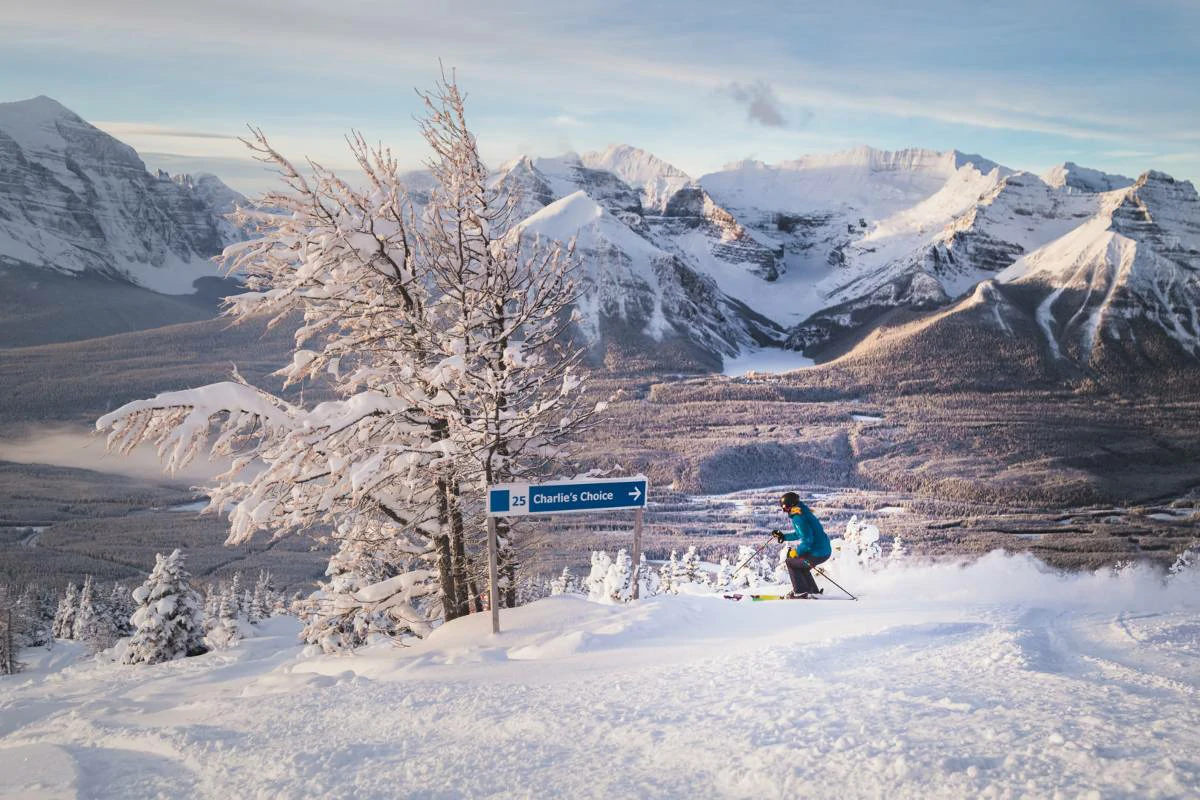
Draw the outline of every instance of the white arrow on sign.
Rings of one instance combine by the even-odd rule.
[[[636,502],[641,496],[641,492],[639,488],[635,486],[634,490],[628,493]]]

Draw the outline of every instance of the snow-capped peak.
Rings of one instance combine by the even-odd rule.
[[[516,228],[519,233],[536,235],[552,240],[564,242],[577,238],[590,240],[602,239],[628,255],[638,255],[648,258],[663,257],[667,255],[635,233],[592,199],[584,191],[579,190],[548,205],[521,222]]]
[[[1107,173],[1097,170],[1080,166],[1072,162],[1068,161],[1045,172],[1041,177],[1046,183],[1056,188],[1094,193],[1110,191],[1131,186],[1135,182],[1126,176]]]
[[[672,165],[645,151],[628,145],[610,145],[605,151],[586,153],[582,158],[583,164],[591,168],[605,170],[615,175],[631,187],[641,191],[643,206],[653,213],[663,214],[671,200],[680,190],[697,186],[690,176]]]

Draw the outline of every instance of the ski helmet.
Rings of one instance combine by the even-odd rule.
[[[780,499],[780,505],[786,512],[793,508],[799,507],[801,503],[799,495],[794,492],[786,492]]]

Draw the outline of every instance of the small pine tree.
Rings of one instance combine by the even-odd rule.
[[[86,641],[96,633],[99,622],[99,617],[94,600],[94,583],[92,575],[86,575],[79,595],[77,608],[73,622],[71,638],[80,641]]]
[[[114,583],[105,606],[105,611],[107,622],[115,637],[123,637],[132,635],[134,629],[131,621],[131,617],[136,609],[129,589],[124,584]]]
[[[74,625],[78,604],[78,595],[74,583],[68,585],[63,597],[58,604],[53,625],[53,636],[57,639],[72,639],[74,634]]]
[[[275,592],[272,574],[264,570],[259,573],[255,584],[253,597],[254,613],[258,619],[266,619],[272,615],[275,603]]]
[[[907,558],[908,552],[902,537],[897,535],[893,540],[891,550],[889,556],[889,563],[894,564],[903,562]]]
[[[717,588],[722,589],[730,588],[731,583],[733,579],[733,571],[734,567],[726,557],[722,557],[717,570],[715,579]],[[746,570],[744,569],[738,573],[738,580],[743,580]]]
[[[561,575],[550,582],[550,595],[562,595],[576,592],[576,581],[569,567],[564,567]]]
[[[645,560],[645,556],[642,554],[640,567],[638,571],[639,595],[639,599],[645,599],[656,596],[662,593],[662,587],[659,573],[649,568]]]
[[[690,546],[684,556],[681,562],[683,582],[690,583],[695,583],[706,582],[702,574],[700,559],[696,546]]]
[[[632,597],[632,580],[631,559],[625,550],[621,549],[611,563],[605,576],[604,585],[604,597],[608,602],[621,603],[628,602]]]
[[[216,598],[216,615],[209,626],[204,640],[206,645],[212,649],[223,650],[232,648],[242,637],[236,616],[236,604],[228,593],[224,593]]]
[[[105,605],[97,594],[92,575],[87,575],[80,593],[78,608],[75,617],[72,638],[86,644],[90,653],[95,653],[112,646],[118,638],[113,626],[109,623]]]
[[[659,572],[660,578],[660,591],[665,594],[676,594],[678,590],[677,580],[680,568],[676,551],[672,550],[668,562],[661,567]]]
[[[151,664],[205,653],[203,637],[202,600],[189,583],[190,576],[184,568],[184,555],[177,549],[167,556],[157,554],[155,568],[144,584],[134,591],[133,598],[138,605],[132,619],[135,630],[123,660],[128,664]]]
[[[243,589],[240,572],[235,572],[232,581],[230,588],[230,593],[235,605],[235,616],[242,619],[246,613],[246,609],[243,605]]]

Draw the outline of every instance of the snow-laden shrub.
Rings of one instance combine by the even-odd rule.
[[[184,555],[177,549],[167,556],[156,554],[156,564],[147,581],[132,594],[138,606],[131,620],[136,629],[124,653],[124,662],[128,664],[146,663],[151,664],[200,654],[206,651],[203,641],[202,601],[199,595],[189,584],[190,576],[184,568]]]
[[[893,540],[890,552],[888,558],[889,565],[902,563],[908,556],[908,550],[901,536],[895,536]]]
[[[841,548],[838,554],[838,560],[847,559],[869,568],[879,565],[882,554],[882,549],[880,543],[880,531],[875,525],[863,522],[855,515],[847,522],[842,539]]]
[[[1194,541],[1189,547],[1181,552],[1177,557],[1175,561],[1168,569],[1169,575],[1173,577],[1193,573],[1200,572],[1200,541]]]
[[[319,646],[327,654],[366,645],[374,635],[396,639],[406,636],[424,637],[432,630],[441,610],[437,572],[427,568],[433,556],[432,551],[398,538],[390,538],[385,549],[376,543],[346,539],[331,559],[325,574],[328,579],[319,590],[297,604],[297,611],[306,624],[301,635],[308,644]]]
[[[741,545],[731,567],[728,579],[723,582],[718,580],[718,587],[723,589],[756,588],[765,583],[774,583],[776,568],[766,547],[756,554],[757,548],[747,545]],[[784,580],[786,580],[786,567]]]

